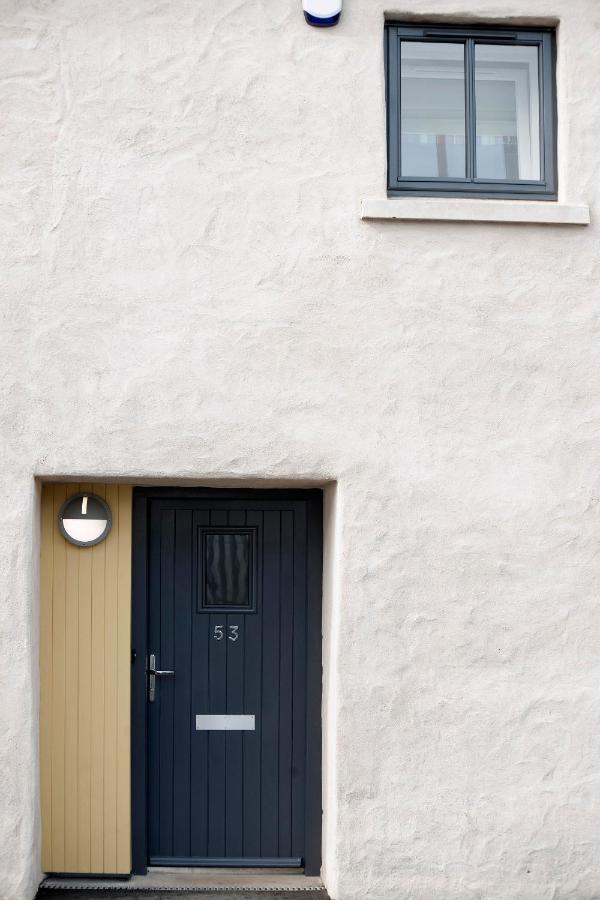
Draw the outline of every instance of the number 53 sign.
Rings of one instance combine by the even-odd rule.
[[[231,625],[227,627],[227,635],[226,634],[226,625],[216,625],[214,628],[213,639],[220,641],[224,639],[226,635],[227,639],[233,642],[237,641],[239,637],[239,625]]]

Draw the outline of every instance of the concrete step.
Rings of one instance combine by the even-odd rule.
[[[41,883],[36,900],[108,900],[111,896],[116,900],[158,900],[165,897],[171,898],[175,894],[185,894],[186,899],[209,897],[220,900],[256,900],[257,893],[266,894],[270,900],[325,900],[329,899],[319,877],[304,876],[301,870],[277,869],[184,869],[152,868],[146,875],[121,878],[105,878],[78,876],[49,876]]]

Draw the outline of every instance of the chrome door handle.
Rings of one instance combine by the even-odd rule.
[[[150,654],[148,660],[147,675],[148,673],[148,702],[155,702],[156,692],[156,676],[174,675],[175,674],[174,670],[156,670],[156,658],[155,654]]]

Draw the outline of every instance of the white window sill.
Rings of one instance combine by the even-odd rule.
[[[361,218],[365,220],[442,221],[521,223],[556,225],[588,225],[590,221],[590,208],[585,205],[574,205],[551,201],[496,200],[463,198],[387,197],[374,197],[361,200]]]

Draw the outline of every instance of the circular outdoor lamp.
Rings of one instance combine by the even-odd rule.
[[[58,515],[58,522],[59,528],[64,538],[71,543],[81,547],[93,546],[104,540],[109,534],[112,524],[112,518],[109,506],[102,498],[90,493],[81,493],[68,498],[62,506]]]

